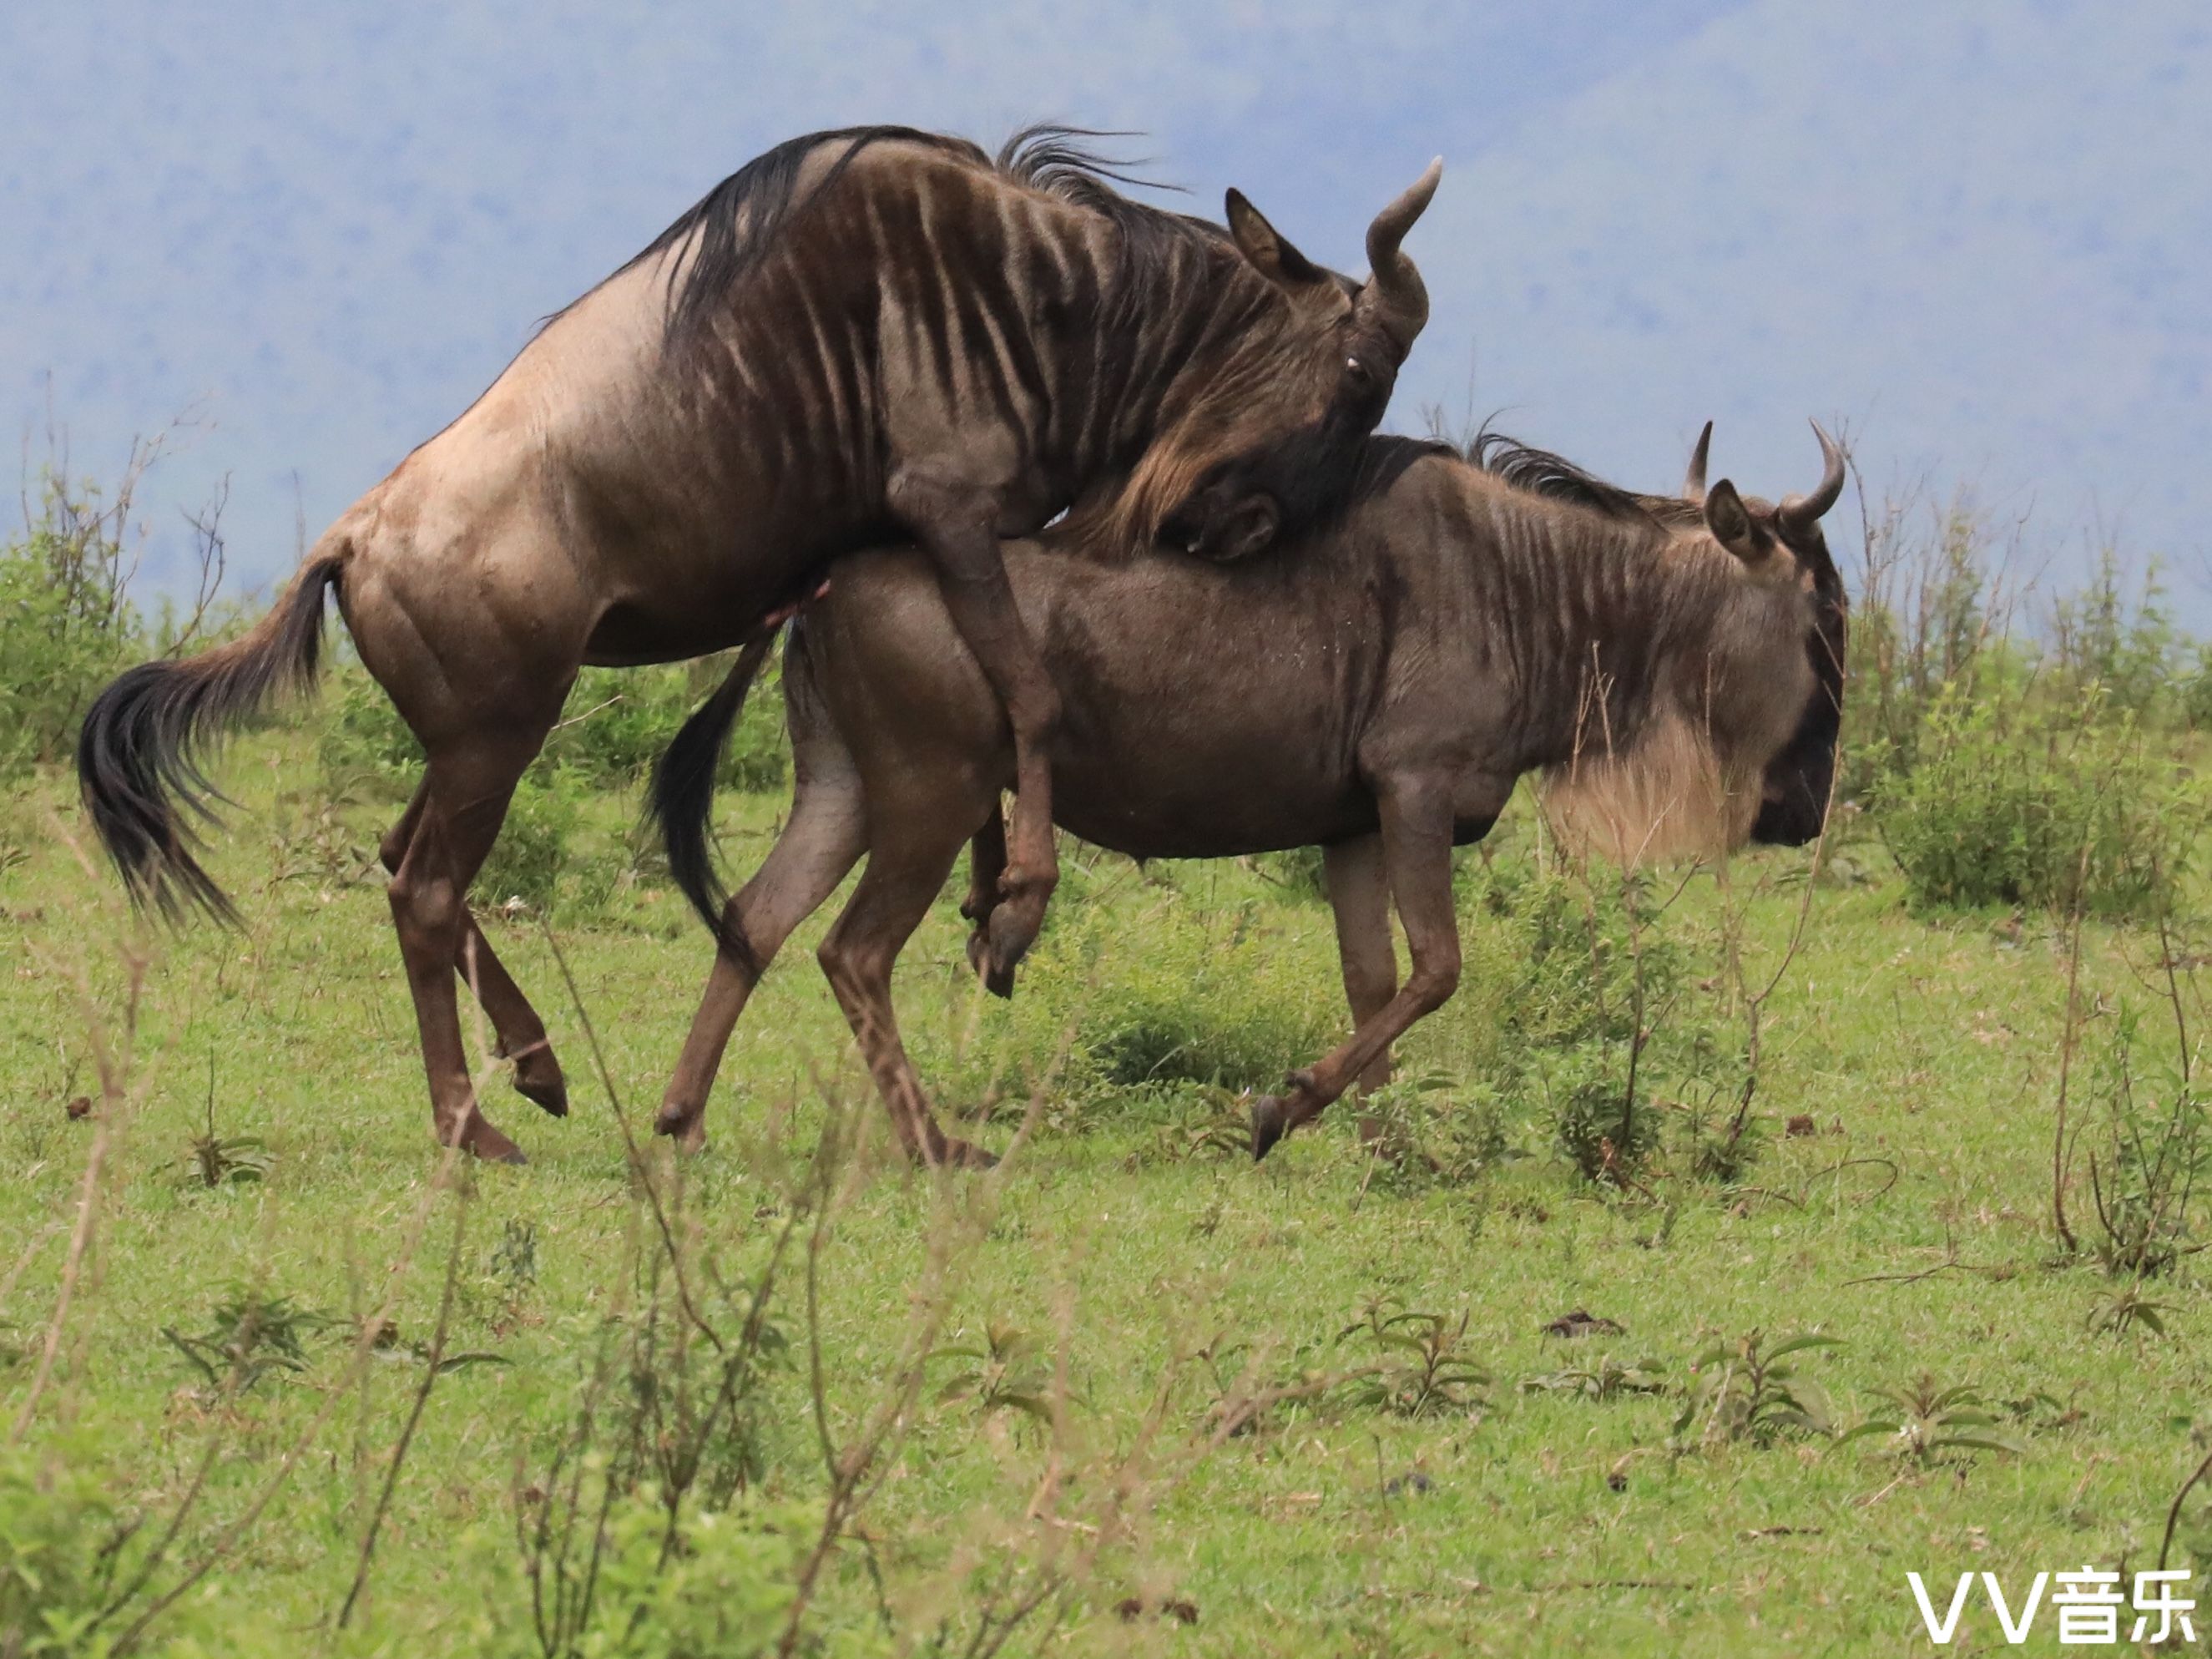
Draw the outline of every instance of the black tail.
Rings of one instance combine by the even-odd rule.
[[[127,671],[100,694],[86,714],[77,744],[76,763],[83,799],[94,829],[138,904],[150,904],[173,921],[191,904],[222,921],[236,921],[234,907],[191,854],[198,841],[191,819],[216,823],[210,800],[222,799],[199,768],[200,758],[219,728],[258,710],[275,692],[311,684],[319,664],[325,592],[338,580],[345,554],[342,550],[311,557],[272,610],[247,635],[191,659],[148,662]]]
[[[738,928],[725,927],[722,915],[728,894],[716,869],[710,842],[714,790],[721,753],[776,635],[777,629],[764,626],[745,641],[724,683],[685,722],[656,766],[648,796],[648,816],[659,825],[669,861],[672,878],[714,934],[720,946],[742,965],[754,967],[752,950]]]

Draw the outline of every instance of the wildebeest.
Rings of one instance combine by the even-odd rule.
[[[1250,551],[1340,495],[1427,310],[1425,290],[1399,244],[1434,191],[1437,166],[1374,220],[1366,240],[1373,275],[1361,285],[1310,263],[1233,191],[1226,230],[1127,200],[1066,129],[1031,130],[994,159],[965,141],[872,126],[791,140],[726,179],[614,276],[555,316],[465,414],[412,453],[325,533],[268,617],[233,644],[125,673],[88,711],[76,758],[93,823],[137,896],[173,911],[182,900],[228,908],[189,848],[191,813],[206,811],[195,751],[217,727],[315,672],[325,592],[334,592],[357,650],[426,750],[425,778],[382,850],[440,1136],[485,1158],[520,1158],[473,1099],[458,1019],[454,975],[477,988],[524,1094],[558,1115],[566,1091],[542,1023],[468,915],[465,892],[581,664],[635,664],[696,656],[755,638],[836,553],[911,535],[944,586],[945,611],[1012,720],[1018,781],[1002,902],[990,928],[997,961],[1009,964],[1035,933],[1054,872],[1044,748],[1058,702],[1008,591],[998,542],[1071,509],[1134,545],[1162,537],[1218,558]]]
[[[1371,439],[1348,516],[1263,560],[1219,568],[1138,550],[1120,561],[1057,556],[1048,538],[1007,550],[1015,591],[1065,700],[1053,757],[1059,822],[1084,839],[1139,857],[1215,857],[1321,844],[1355,1035],[1254,1108],[1255,1156],[1361,1079],[1376,1081],[1398,1036],[1453,994],[1460,967],[1450,850],[1486,834],[1522,775],[1540,772],[1551,810],[1627,856],[1812,839],[1831,795],[1843,686],[1847,600],[1819,524],[1845,481],[1843,453],[1822,433],[1823,477],[1813,493],[1771,504],[1703,481],[1704,439],[1682,499],[1636,495],[1609,487],[1549,454],[1486,437],[1465,457],[1407,439]],[[939,1132],[900,1041],[889,991],[893,963],[970,836],[988,826],[1012,775],[1008,726],[915,554],[888,550],[849,557],[793,628],[783,678],[798,780],[791,817],[765,862],[732,902],[756,958],[719,957],[657,1127],[696,1146],[714,1073],[762,965],[864,854],[867,866],[818,957],[912,1157],[986,1162],[988,1156]],[[1394,902],[1410,947],[1410,976],[1398,986],[1389,918]]]

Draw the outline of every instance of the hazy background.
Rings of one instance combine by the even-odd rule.
[[[1757,2],[1747,4],[1144,4],[1069,9],[983,0],[939,6],[506,3],[118,3],[7,0],[0,40],[0,416],[40,454],[49,395],[82,472],[112,471],[131,438],[191,409],[198,427],[143,497],[159,554],[183,548],[182,514],[229,474],[232,568],[264,582],[292,562],[296,498],[312,534],[491,380],[540,319],[617,266],[720,176],[784,136],[852,121],[897,120],[996,140],[1032,118],[1146,131],[1132,149],[1216,217],[1224,185],[1241,186],[1315,258],[1358,271],[1365,219],[1442,151],[1444,189],[1409,246],[1429,277],[1435,316],[1401,381],[1391,424],[1415,428],[1425,402],[1485,416],[1636,487],[1671,486],[1698,423],[1717,417],[1716,471],[1766,495],[1808,486],[1819,461],[1805,416],[1848,422],[1870,475],[1972,483],[1993,513],[2027,516],[2033,556],[2077,568],[2092,528],[2169,562],[2184,617],[2212,628],[2203,446],[2212,244],[2212,33],[2201,5]]]

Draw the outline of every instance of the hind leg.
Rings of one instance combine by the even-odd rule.
[[[803,777],[791,817],[760,869],[724,908],[723,933],[744,942],[748,960],[719,951],[707,988],[656,1120],[656,1133],[678,1137],[687,1152],[704,1146],[703,1112],[726,1047],[751,992],[793,928],[828,899],[866,847],[864,807],[857,778],[848,766],[841,776]]]
[[[924,1091],[898,1032],[890,987],[896,956],[931,906],[953,866],[969,826],[932,824],[920,813],[893,817],[898,831],[890,837],[872,830],[869,863],[851,899],[817,952],[820,963],[850,1024],[908,1158],[927,1164],[986,1167],[996,1161],[990,1153],[959,1139],[945,1136],[933,1120]]]
[[[1407,981],[1371,1018],[1358,1024],[1352,1037],[1318,1061],[1289,1076],[1283,1097],[1261,1098],[1252,1109],[1254,1157],[1261,1158],[1285,1133],[1310,1120],[1367,1072],[1408,1027],[1449,1000],[1459,981],[1461,954],[1451,884],[1452,839],[1456,814],[1452,781],[1416,776],[1384,779],[1379,803],[1383,870],[1407,936],[1411,967]]]
[[[460,979],[470,986],[493,1025],[496,1039],[495,1054],[514,1062],[510,1082],[518,1091],[556,1118],[568,1115],[565,1079],[541,1018],[496,956],[473,915],[465,908],[465,931],[454,965]],[[427,793],[427,780],[416,790],[401,819],[380,842],[380,857],[388,874],[396,874],[418,824]]]
[[[416,1015],[438,1140],[490,1161],[524,1163],[520,1149],[483,1116],[476,1102],[459,1020],[455,971],[468,939],[465,892],[495,838],[516,784],[550,726],[550,720],[518,729],[468,731],[432,750],[417,822],[388,887],[388,896]]]

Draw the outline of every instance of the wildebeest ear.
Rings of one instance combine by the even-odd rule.
[[[1280,529],[1280,510],[1272,497],[1261,492],[1219,513],[1206,528],[1193,552],[1217,562],[1236,562],[1261,551],[1273,543]]]
[[[1240,191],[1231,187],[1225,194],[1225,215],[1233,241],[1246,259],[1263,276],[1285,289],[1305,286],[1323,280],[1326,274],[1285,240]]]
[[[1703,503],[1704,517],[1709,530],[1722,544],[1747,563],[1759,556],[1750,515],[1731,482],[1724,478],[1709,487]]]

